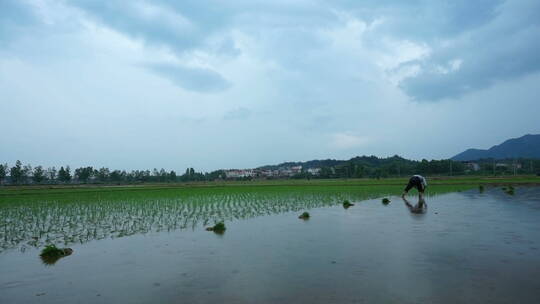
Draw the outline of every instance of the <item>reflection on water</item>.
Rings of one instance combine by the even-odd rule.
[[[406,197],[402,197],[403,201],[404,201],[405,205],[412,214],[425,214],[427,211],[427,204],[424,197],[423,196],[419,196],[418,198],[418,202],[413,206]]]

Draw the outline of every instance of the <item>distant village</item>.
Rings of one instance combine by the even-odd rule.
[[[274,170],[266,169],[233,169],[223,170],[226,179],[258,178],[288,178],[303,173],[316,177],[321,174],[321,168],[308,168],[303,170],[303,166],[299,165],[298,166],[280,167]],[[494,171],[504,170],[505,171],[512,171],[522,169],[522,164],[518,162],[505,162],[501,161],[490,164]],[[482,170],[481,164],[477,162],[461,162],[465,168],[464,173],[474,173]],[[330,171],[335,171],[335,168],[330,167]]]
[[[522,169],[523,165],[522,164],[518,162],[513,161],[511,162],[494,162],[492,165],[494,170],[500,169],[511,170],[515,170]],[[463,162],[466,168],[467,168],[466,173],[479,171],[481,170],[481,166],[479,163],[475,162]]]
[[[301,173],[302,173],[303,166],[294,166],[290,167],[281,167],[277,169],[273,170],[265,169],[235,169],[223,170],[227,179],[250,178],[282,178],[291,177]],[[321,169],[319,168],[309,168],[304,171],[314,176],[319,176]]]

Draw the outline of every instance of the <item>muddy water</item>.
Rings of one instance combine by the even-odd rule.
[[[427,198],[425,213],[413,213],[399,197],[391,197],[392,202],[385,206],[378,200],[363,201],[346,210],[341,206],[328,206],[310,209],[311,220],[299,220],[297,211],[226,222],[227,230],[223,236],[205,231],[203,227],[139,234],[118,238],[107,238],[69,245],[75,252],[52,266],[42,264],[37,248],[29,248],[24,251],[9,249],[0,253],[0,303],[207,303],[211,302],[236,303],[540,303],[540,188],[517,188],[513,197],[498,189],[488,189],[483,193],[472,191],[448,194]],[[414,207],[416,200],[412,197],[408,200]]]

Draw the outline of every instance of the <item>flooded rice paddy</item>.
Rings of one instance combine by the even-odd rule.
[[[516,187],[514,196],[507,194],[500,188],[473,189],[460,192],[433,191],[422,209],[413,195],[406,202],[394,194],[389,204],[381,203],[381,197],[400,191],[400,187],[366,191],[341,189],[329,191],[288,190],[280,191],[242,191],[227,193],[209,191],[155,198],[101,199],[90,201],[29,200],[3,203],[0,207],[0,303],[377,303],[536,303],[540,300],[540,187]],[[74,249],[72,254],[46,266],[39,257],[40,249],[50,243]],[[203,229],[220,221],[225,221],[227,231],[220,235]],[[311,216],[308,220],[298,219],[298,214],[308,210]],[[346,209],[341,204],[346,198],[356,205]]]

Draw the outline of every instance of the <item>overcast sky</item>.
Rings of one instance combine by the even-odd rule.
[[[363,1],[253,0],[225,1],[182,0],[138,1],[102,0],[0,0],[0,113],[1,117],[0,162],[14,163],[17,159],[35,165],[107,166],[113,169],[140,169],[163,168],[183,171],[187,166],[206,171],[221,168],[247,168],[282,162],[332,158],[345,159],[358,155],[390,156],[395,154],[412,159],[435,159],[448,158],[468,148],[488,148],[509,138],[540,132],[540,1],[451,0],[445,1],[418,0],[404,1],[374,0]]]

